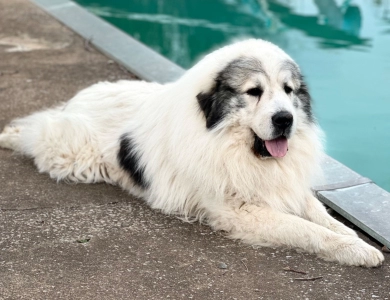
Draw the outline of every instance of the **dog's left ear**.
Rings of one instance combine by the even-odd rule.
[[[221,88],[221,85],[217,82],[215,86],[211,88],[211,90],[207,92],[202,92],[197,95],[197,99],[200,107],[204,114],[206,119],[206,127],[211,130],[214,127],[224,118],[225,112],[224,105],[226,105],[226,99],[230,96],[223,92]]]

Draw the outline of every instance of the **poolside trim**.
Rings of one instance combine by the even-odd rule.
[[[89,12],[73,1],[65,0],[30,0],[34,3],[87,40],[99,50],[125,67],[134,74],[140,78],[149,81],[155,81],[165,83],[178,79],[185,70],[173,63],[169,60],[112,25]]]
[[[123,66],[143,80],[165,83],[174,81],[183,74],[185,70],[117,28],[89,12],[74,2],[67,0],[30,0],[65,25],[87,40],[99,50]],[[390,193],[379,187],[369,179],[362,176],[331,157],[326,156],[323,165],[325,177],[314,184],[313,189],[316,195],[320,200],[377,240],[390,248],[390,223],[387,219],[390,215]],[[369,198],[369,202],[364,201]]]

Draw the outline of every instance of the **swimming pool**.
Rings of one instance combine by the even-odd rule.
[[[374,180],[377,184],[390,191],[390,97],[388,91],[390,87],[390,0],[358,0],[354,1],[318,0],[282,0],[276,1],[254,0],[115,0],[76,0],[82,6],[133,36],[185,68],[190,67],[199,57],[215,48],[235,40],[247,37],[256,37],[270,40],[284,49],[299,63],[308,83],[315,102],[315,110],[319,121],[327,136],[327,153],[361,174]]]

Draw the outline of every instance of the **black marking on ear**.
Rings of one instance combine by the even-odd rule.
[[[149,187],[149,183],[145,177],[145,166],[141,166],[140,159],[141,155],[137,149],[135,142],[129,135],[123,134],[120,138],[120,146],[117,158],[122,169],[129,173],[134,182],[139,186],[145,189]]]
[[[299,88],[296,93],[297,96],[302,104],[302,108],[305,113],[307,117],[308,121],[312,123],[315,122],[314,117],[312,111],[311,103],[312,101],[308,88],[304,80],[303,76],[300,76],[300,79],[301,83]]]
[[[245,107],[245,103],[240,92],[238,92],[240,87],[255,73],[261,73],[265,76],[267,76],[261,65],[260,61],[252,57],[243,57],[233,61],[224,68],[217,76],[213,86],[210,91],[198,93],[197,97],[198,103],[206,118],[206,127],[210,129],[216,126],[227,115],[234,110]]]
[[[227,114],[235,109],[241,108],[245,106],[244,102],[240,100],[238,93],[232,88],[226,85],[221,83],[218,79],[215,86],[209,92],[205,93],[199,93],[197,96],[198,103],[206,118],[206,127],[210,129],[216,126]]]
[[[302,109],[305,113],[307,117],[307,120],[311,123],[315,122],[314,116],[313,116],[311,104],[312,100],[308,90],[308,88],[305,82],[303,77],[300,72],[298,65],[294,62],[290,60],[287,60],[282,62],[281,66],[281,70],[287,70],[291,72],[292,79],[294,79],[300,82],[300,86],[298,90],[294,92],[302,104]],[[297,107],[299,106],[295,99],[294,100],[294,106]]]
[[[209,129],[213,127],[223,119],[223,107],[222,109],[223,100],[218,94],[218,87],[216,86],[210,91],[206,93],[199,93],[197,96],[198,102],[206,118],[206,127]]]

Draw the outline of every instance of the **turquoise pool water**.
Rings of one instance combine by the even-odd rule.
[[[215,48],[244,37],[256,37],[269,40],[280,46],[298,62],[308,82],[315,104],[316,115],[327,136],[327,153],[361,174],[374,180],[377,184],[390,191],[390,0],[357,0],[353,1],[323,0],[180,0],[76,0],[79,4],[148,45],[183,67],[188,68],[204,54]]]

